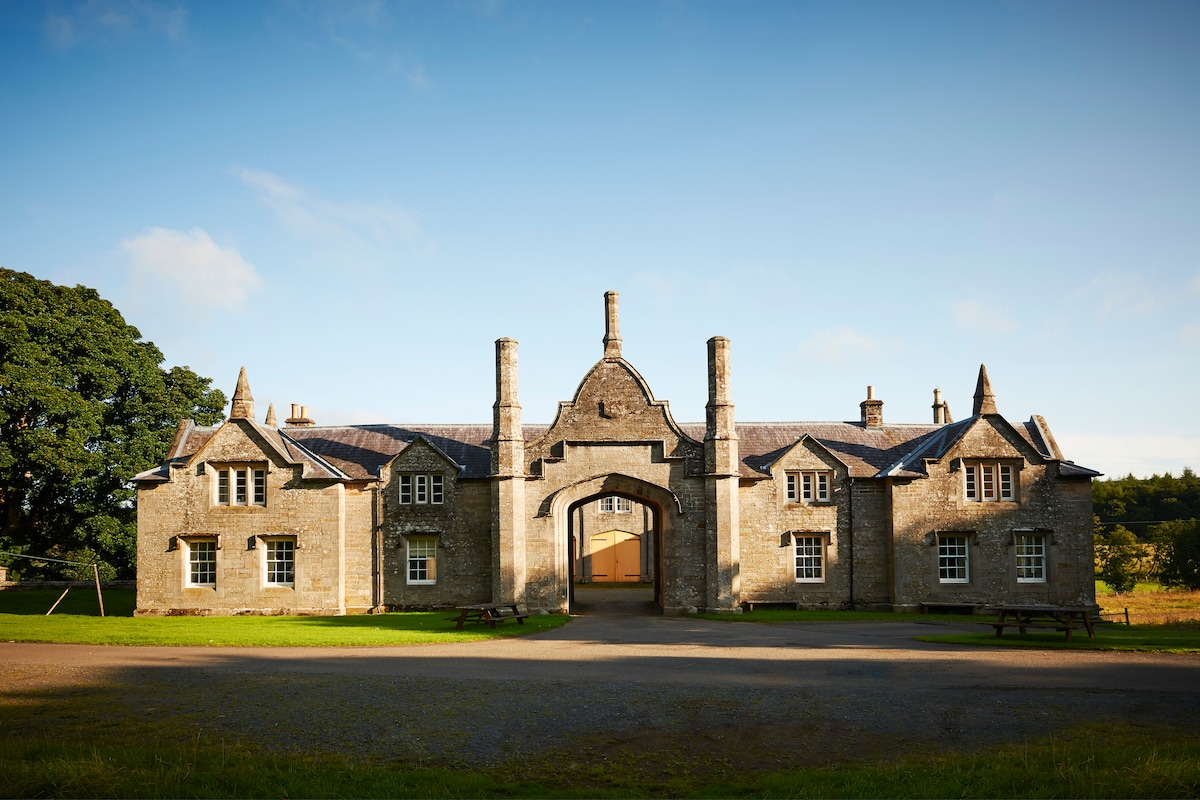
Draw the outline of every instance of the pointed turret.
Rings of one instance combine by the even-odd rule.
[[[993,391],[987,373],[986,366],[981,364],[974,398],[973,415],[990,414],[997,414],[998,412]]]
[[[265,425],[269,427],[278,427],[278,423],[273,403],[269,404],[265,420]]]
[[[245,367],[242,365],[232,400],[229,419],[254,419],[254,403],[249,386]]]

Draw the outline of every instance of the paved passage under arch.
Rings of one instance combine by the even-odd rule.
[[[0,643],[3,697],[47,705],[43,720],[52,720],[59,688],[88,687],[97,696],[96,714],[134,726],[148,715],[171,714],[211,732],[255,736],[270,746],[339,750],[403,760],[459,761],[481,751],[500,761],[512,754],[604,740],[607,747],[673,747],[769,768],[944,747],[972,748],[1040,736],[1083,721],[1108,719],[1200,727],[1200,660],[1191,656],[973,648],[919,643],[912,636],[970,626],[900,622],[757,624],[650,615],[600,613],[577,617],[561,628],[522,638],[459,644],[368,648],[255,648],[129,647]]]

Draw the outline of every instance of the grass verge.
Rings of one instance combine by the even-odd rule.
[[[1200,790],[1200,738],[1194,731],[1115,724],[1089,724],[1043,740],[975,752],[906,757],[888,762],[800,768],[761,773],[722,766],[720,759],[695,758],[696,754],[611,752],[594,762],[581,762],[572,749],[538,754],[486,769],[438,768],[382,763],[303,753],[269,753],[243,743],[209,740],[199,735],[186,742],[155,742],[152,746],[116,730],[102,741],[50,741],[28,736],[10,742],[0,757],[0,795],[7,797],[103,797],[156,798],[191,797],[565,797],[778,797],[911,798],[1194,797]],[[662,763],[681,765],[664,774]]]
[[[517,636],[561,626],[570,619],[564,615],[533,615],[520,624],[505,622],[492,629],[478,624],[456,631],[451,611],[327,617],[245,616],[241,617],[132,617],[133,599],[130,590],[109,590],[104,593],[107,616],[100,618],[95,593],[73,598],[74,589],[50,617],[44,614],[61,592],[50,590],[0,591],[0,641],[45,642],[111,645],[171,646],[381,646],[457,642]],[[128,611],[123,617],[109,611],[110,606]]]
[[[991,629],[975,633],[931,635],[915,637],[920,641],[939,643],[984,646],[1086,650],[1176,653],[1192,654],[1200,653],[1200,626],[1099,624],[1096,628],[1096,636],[1090,639],[1083,630],[1076,630],[1070,642],[1066,641],[1063,633],[1052,631],[1031,632],[1023,634],[1007,631],[998,638]]]

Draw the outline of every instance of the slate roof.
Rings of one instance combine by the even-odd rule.
[[[787,422],[737,423],[742,478],[761,479],[770,476],[770,466],[801,439],[808,435],[846,465],[852,477],[919,477],[925,474],[925,459],[940,459],[977,418],[972,416],[951,424],[909,424],[866,427],[860,422]],[[305,477],[333,479],[366,480],[377,478],[383,465],[422,436],[459,466],[463,479],[485,479],[489,474],[492,425],[406,425],[386,424],[271,428],[254,422],[254,427],[293,463],[305,464]],[[136,476],[135,481],[161,481],[169,479],[168,464],[185,461],[196,453],[218,429],[190,425],[180,431],[165,464]],[[1040,416],[1013,427],[1044,458],[1061,460],[1061,453]],[[1101,473],[1063,461],[1060,474],[1066,477],[1094,477]],[[679,426],[686,435],[702,442],[705,430],[704,423],[686,423]],[[527,442],[542,436],[549,426],[525,424],[522,429]]]
[[[458,465],[466,478],[485,478],[490,472],[490,443],[493,425],[425,425],[415,426],[375,424],[371,425],[292,427],[283,429],[286,433],[354,478],[363,479],[378,477],[382,466],[419,437],[423,437]]]

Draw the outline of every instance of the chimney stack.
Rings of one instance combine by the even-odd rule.
[[[934,424],[947,424],[953,421],[951,417],[948,402],[944,401],[942,395],[942,391],[939,387],[934,389],[933,417]]]
[[[292,403],[291,406],[291,417],[285,420],[286,425],[290,427],[309,427],[315,425],[315,421],[308,417],[307,406]]]
[[[867,399],[860,404],[862,423],[865,427],[877,428],[883,426],[883,417],[882,413],[883,401],[875,399],[874,394],[874,387],[870,385],[867,388]]]

